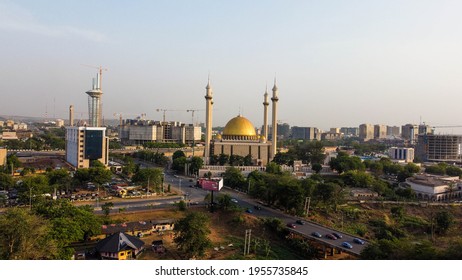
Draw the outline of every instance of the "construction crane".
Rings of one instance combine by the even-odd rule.
[[[167,121],[166,120],[166,112],[169,111],[185,111],[183,110],[179,110],[163,109],[156,109],[157,112],[163,112],[163,122]]]
[[[189,109],[185,111],[187,112],[191,112],[192,114],[192,123],[194,126],[194,116],[195,112],[200,111],[206,111],[203,109]]]
[[[100,77],[99,84],[99,88],[102,92],[102,71],[108,71],[108,69],[106,68],[101,67],[103,66],[95,66],[91,65],[81,64],[83,66],[93,68],[99,69],[99,77]]]

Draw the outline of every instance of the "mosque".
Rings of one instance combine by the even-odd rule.
[[[210,164],[210,158],[215,155],[225,154],[229,156],[234,155],[238,155],[244,157],[250,155],[255,165],[262,166],[266,166],[274,157],[276,153],[277,141],[277,137],[274,137],[277,133],[277,113],[278,89],[276,85],[276,79],[272,90],[273,94],[271,99],[272,103],[272,136],[272,141],[268,141],[268,91],[265,92],[263,105],[264,105],[263,129],[261,135],[257,135],[254,125],[246,118],[240,114],[228,121],[222,133],[217,135],[212,140],[212,124],[213,102],[213,94],[209,79],[206,89],[206,120],[205,147],[204,156],[206,165]]]

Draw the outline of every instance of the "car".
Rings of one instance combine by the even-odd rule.
[[[287,226],[287,227],[295,229],[296,227],[296,225],[292,223],[288,223]]]
[[[230,201],[234,203],[238,203],[237,199],[233,198],[232,197]]]
[[[250,214],[254,212],[249,208],[247,208],[246,211],[246,213],[250,213]]]
[[[325,237],[332,240],[337,240],[337,237],[333,236],[335,235],[330,234],[326,234]]]
[[[302,220],[297,220],[296,223],[300,225],[304,225],[306,223]]]
[[[355,238],[353,239],[354,243],[362,245],[366,244],[365,243],[365,241],[359,238]]]
[[[341,239],[344,237],[342,235],[336,232],[333,232],[332,235],[336,237],[337,239]]]
[[[261,206],[256,205],[255,204],[254,209],[259,210],[263,209],[262,208]]]
[[[350,249],[354,248],[353,247],[349,242],[343,242],[342,245],[344,247]]]
[[[318,232],[312,232],[311,235],[318,238],[321,238],[323,236]]]

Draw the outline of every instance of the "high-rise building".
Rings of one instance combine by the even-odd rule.
[[[375,126],[374,124],[374,138],[377,139],[382,139],[386,138],[387,134],[387,126],[385,125],[376,124]]]
[[[94,78],[93,81],[92,89],[86,92],[87,95],[88,93],[88,104],[89,122],[89,126],[92,127],[100,127],[102,124],[102,116],[101,97],[103,93],[101,87],[101,77],[99,73],[97,75],[96,81]]]
[[[398,126],[387,126],[387,136],[392,136],[396,137],[400,136],[400,127]]]
[[[374,139],[374,126],[371,124],[361,124],[359,127],[359,136],[362,140],[367,141],[373,139]]]
[[[75,126],[66,128],[66,161],[76,168],[86,168],[90,167],[90,161],[97,160],[107,166],[108,164],[109,138],[105,136],[106,128],[102,127],[80,127]]]
[[[409,143],[414,144],[416,143],[418,134],[418,126],[414,124],[407,124],[402,126],[401,134],[403,139],[409,141]]]
[[[292,135],[292,139],[307,140],[320,140],[321,136],[318,129],[314,127],[303,127],[293,126],[291,129]]]
[[[462,135],[441,135],[423,134],[418,136],[418,142],[416,148],[416,155],[419,159],[423,161],[444,162],[461,162],[462,139]]]
[[[359,134],[359,128],[357,127],[342,127],[341,129],[340,127],[340,132],[344,134],[345,136],[350,137],[357,137]]]
[[[2,167],[6,166],[7,162],[7,150],[4,148],[0,148],[0,166]]]

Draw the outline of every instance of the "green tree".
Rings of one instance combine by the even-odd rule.
[[[450,228],[454,223],[454,217],[449,211],[445,210],[441,211],[436,214],[436,228],[437,232],[441,234],[445,234]]]
[[[325,150],[322,141],[318,141],[314,140],[316,141],[310,141],[298,146],[296,146],[296,152],[298,156],[299,159],[306,163],[316,164],[315,163],[321,164],[323,163],[326,156],[325,154]]]
[[[277,164],[274,162],[269,162],[266,167],[266,171],[267,173],[276,174],[282,174],[282,170],[281,166]]]
[[[225,185],[230,187],[233,188],[240,188],[244,187],[245,183],[245,179],[240,170],[234,167],[230,167],[228,168],[227,168],[223,175],[224,183]]]
[[[186,158],[186,154],[182,151],[180,150],[178,150],[174,152],[172,156],[172,161],[176,160],[174,159],[183,158],[181,157]]]
[[[225,164],[229,163],[230,157],[228,155],[224,154],[220,154],[218,158],[218,163],[222,166],[227,165]]]
[[[316,174],[319,174],[322,169],[322,165],[318,163],[316,163],[312,165],[312,170],[315,171]]]
[[[331,169],[335,170],[340,174],[346,171],[355,170],[363,171],[365,170],[365,166],[358,157],[354,156],[349,156],[347,153],[343,152],[338,152],[338,154],[336,158],[331,159],[330,163],[329,164],[331,168]]]
[[[181,172],[183,173],[185,169],[185,164],[186,166],[187,161],[186,157],[180,157],[175,159],[174,159],[172,163],[172,169],[178,171],[176,172]]]
[[[109,215],[111,210],[114,206],[115,205],[111,202],[108,202],[104,203],[101,207],[103,212],[106,217],[106,219]]]
[[[139,183],[145,185],[143,186],[148,186],[148,181],[149,183],[149,187],[153,186],[157,189],[162,183],[163,176],[162,171],[161,169],[157,168],[144,168],[146,169],[141,169],[133,175],[132,180],[135,183]]]
[[[446,174],[450,176],[457,176],[461,177],[462,175],[462,169],[456,166],[447,166],[445,172],[446,170]]]
[[[56,243],[50,236],[50,228],[49,223],[45,220],[28,212],[28,210],[19,208],[10,208],[2,215],[0,215],[0,251],[1,259],[16,259],[20,260],[43,259],[54,259],[58,256],[58,251]]]
[[[200,157],[195,156],[191,158],[190,165],[189,169],[190,173],[197,175],[199,174],[199,169],[201,169],[203,167],[204,163],[203,159]]]
[[[199,212],[192,212],[188,213],[186,217],[178,221],[175,225],[175,236],[174,241],[177,245],[179,250],[185,254],[187,258],[198,257],[202,257],[205,253],[207,249],[211,247],[212,244],[208,236],[211,232],[209,226],[209,221],[208,217],[204,214]]]
[[[0,173],[0,189],[4,190],[8,190],[14,186],[14,182],[13,178],[9,175],[4,173]]]

